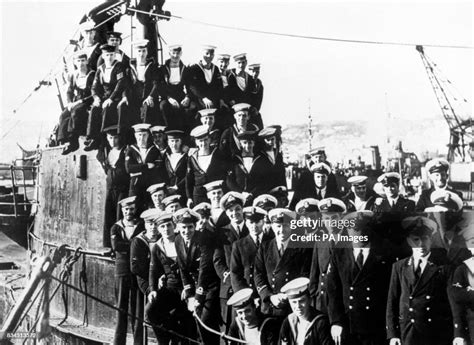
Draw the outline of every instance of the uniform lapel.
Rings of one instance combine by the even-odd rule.
[[[423,287],[433,276],[438,270],[438,266],[434,264],[428,260],[428,261],[418,281],[414,287],[414,292],[415,292],[423,288]]]

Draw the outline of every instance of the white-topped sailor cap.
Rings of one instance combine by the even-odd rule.
[[[271,209],[276,207],[278,203],[278,200],[273,196],[269,194],[262,194],[260,195],[254,199],[252,205],[255,206],[259,207],[267,211]]]
[[[150,132],[152,133],[156,133],[165,132],[165,131],[167,127],[165,126],[161,126],[155,125],[157,126],[153,126],[149,128]]]
[[[208,183],[204,185],[204,187],[208,193],[209,192],[218,189],[223,189],[224,180],[217,180]]]
[[[191,223],[195,223],[200,219],[199,214],[198,214],[194,211],[188,208],[183,208],[181,209],[176,211],[173,215],[174,222],[177,224],[179,223],[183,223],[187,224]]]
[[[82,50],[75,51],[73,54],[73,58],[74,60],[79,59],[83,59],[83,58],[87,59],[88,58],[87,51],[84,49],[80,49]]]
[[[378,195],[381,197],[386,197],[386,194],[384,190],[383,185],[381,182],[376,182],[373,186],[373,191]]]
[[[402,228],[406,230],[406,235],[413,235],[422,236],[426,234],[430,235],[434,233],[437,229],[437,223],[431,219],[427,217],[423,216],[411,216],[403,219],[401,223]]]
[[[227,61],[230,60],[230,54],[218,54],[216,57],[217,62],[218,61],[225,60]]]
[[[296,205],[295,208],[296,213],[300,215],[313,212],[318,212],[319,210],[318,206],[319,202],[317,199],[311,198],[301,199]]]
[[[255,206],[248,206],[243,209],[243,213],[245,218],[251,221],[257,222],[263,219],[267,214],[267,212],[263,209],[259,207]]]
[[[173,214],[162,211],[158,218],[156,220],[156,225],[158,226],[165,223],[174,221],[173,220]]]
[[[389,186],[389,185],[394,183],[398,185],[400,183],[401,177],[399,173],[395,172],[388,172],[381,175],[377,178],[377,181],[381,183],[384,186]]]
[[[148,39],[139,39],[141,40],[136,40],[132,42],[131,43],[131,47],[137,49],[147,48],[149,41]]]
[[[259,131],[258,136],[262,138],[268,138],[276,135],[277,133],[277,129],[274,127],[266,127]]]
[[[319,210],[322,212],[346,212],[347,209],[346,206],[342,200],[336,198],[330,197],[331,198],[326,198],[319,201],[318,206]]]
[[[168,45],[168,49],[171,51],[176,50],[182,50],[182,44],[176,43],[177,44],[172,44]]]
[[[248,65],[248,69],[251,70],[256,70],[260,69],[261,65],[260,63],[255,63]]]
[[[139,123],[141,124],[136,124],[132,126],[133,129],[135,133],[139,132],[145,132],[150,130],[151,125],[149,124],[143,123]]]
[[[346,181],[349,183],[353,186],[356,186],[365,185],[368,178],[367,176],[361,175],[355,175],[357,176],[352,176]]]
[[[90,31],[95,30],[95,22],[91,20],[88,20],[80,24],[80,28],[79,28],[81,32]]]
[[[151,195],[157,192],[162,190],[166,192],[166,183],[160,183],[151,185],[147,188],[147,192]]]
[[[240,193],[234,191],[230,191],[223,196],[220,201],[220,208],[226,210],[235,205],[238,204],[242,207],[245,201],[245,200],[244,196]]]
[[[237,309],[239,309],[243,308],[252,303],[253,303],[253,297],[252,299],[253,291],[251,288],[245,288],[235,292],[228,300],[226,305],[231,306]]]
[[[205,218],[209,218],[211,215],[211,204],[206,202],[201,202],[201,203],[195,206],[192,210],[197,213],[200,217],[201,219]]]
[[[444,189],[440,189],[432,192],[430,196],[431,202],[436,206],[440,206],[452,211],[458,211],[462,209],[463,205],[462,199],[455,193]]]
[[[198,113],[201,117],[211,116],[215,116],[217,111],[217,109],[213,108],[207,108],[205,109],[199,110]]]
[[[236,61],[246,60],[246,53],[239,53],[241,54],[237,54],[233,56],[234,61],[235,61],[238,62]]]
[[[283,208],[277,208],[273,209],[268,212],[268,216],[271,222],[273,223],[277,223],[281,224],[286,223],[284,224],[289,223],[293,220],[296,219],[296,212]]]
[[[157,219],[162,215],[163,211],[157,208],[151,208],[144,211],[140,214],[140,218],[141,218],[145,221],[153,221]]]
[[[321,147],[316,147],[311,149],[308,153],[310,156],[317,155],[326,155],[325,148],[324,146],[319,146]]]
[[[174,203],[180,203],[181,196],[179,194],[175,194],[175,195],[168,196],[163,199],[161,203],[163,204],[165,208]]]
[[[318,173],[328,175],[331,173],[331,169],[330,166],[323,162],[318,162],[320,163],[315,163],[310,167],[310,171],[313,173]]]
[[[250,104],[246,103],[239,103],[234,105],[233,104],[232,108],[234,112],[234,114],[236,114],[240,112],[248,112],[251,106]]]
[[[445,171],[446,173],[449,169],[450,165],[448,161],[444,159],[440,158],[436,158],[431,160],[426,163],[425,167],[429,174]]]
[[[122,207],[129,206],[133,204],[135,204],[136,200],[136,196],[129,196],[131,197],[127,197],[119,201],[118,204]]]
[[[208,44],[204,44],[201,46],[203,51],[214,51],[218,48],[214,45]]]
[[[294,279],[287,283],[281,288],[280,292],[286,294],[287,298],[289,299],[293,299],[301,297],[309,293],[308,287],[309,285],[310,280],[308,278],[304,277],[301,277]]]
[[[210,135],[209,132],[208,127],[203,125],[200,125],[196,127],[190,132],[190,136],[194,137],[196,139],[202,139],[209,136]]]

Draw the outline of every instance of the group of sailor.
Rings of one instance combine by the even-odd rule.
[[[109,31],[105,44],[96,43],[94,26],[87,22],[82,27],[83,42],[74,57],[75,69],[69,78],[68,103],[60,118],[57,137],[60,144],[69,143],[63,153],[67,154],[79,148],[78,136],[86,136],[85,151],[97,150],[97,158],[107,175],[103,245],[112,247],[115,254],[115,278],[118,312],[114,344],[125,344],[128,320],[125,310],[131,309],[136,318],[131,319],[135,343],[140,344],[144,336],[141,319],[146,318],[152,325],[159,344],[185,344],[184,338],[199,339],[205,344],[219,344],[221,338],[195,322],[195,315],[208,327],[251,344],[433,345],[466,344],[474,342],[474,226],[472,214],[463,211],[462,194],[449,186],[449,163],[436,158],[426,164],[433,187],[422,192],[417,202],[403,196],[400,190],[401,176],[394,172],[386,172],[375,179],[360,175],[349,178],[350,190],[344,196],[322,147],[309,151],[305,170],[296,177],[292,195],[287,190],[279,126],[264,126],[260,112],[263,90],[258,64],[248,66],[245,53],[234,56],[236,69],[228,70],[230,55],[217,55],[217,66],[213,63],[216,46],[203,46],[201,61],[186,67],[181,60],[183,46],[169,45],[169,58],[162,67],[149,58],[148,41],[132,42],[137,58],[133,61],[120,49],[121,34]],[[325,237],[327,241],[299,242],[291,240],[293,234]],[[299,220],[324,220],[317,226],[294,227]]]
[[[463,209],[461,194],[449,186],[449,163],[441,159],[434,159],[425,165],[433,185],[415,202],[405,198],[399,192],[400,177],[395,172],[382,174],[373,188],[368,186],[369,179],[364,176],[352,177],[351,191],[341,199],[327,194],[332,190],[339,191],[328,162],[308,162],[308,171],[313,181],[306,191],[299,185],[300,199],[293,208],[284,185],[250,199],[242,191],[230,190],[222,179],[203,184],[204,194],[199,194],[194,207],[183,205],[181,195],[164,183],[153,184],[146,189],[150,195],[148,209],[139,211],[143,204],[138,195],[125,197],[118,202],[123,217],[110,227],[111,245],[116,254],[117,304],[124,311],[130,306],[135,314],[151,323],[159,344],[187,343],[172,331],[207,344],[219,344],[221,331],[234,339],[253,344],[315,344],[466,345],[474,341],[474,213]],[[118,312],[115,344],[125,343],[127,315]],[[298,242],[293,240],[294,235],[327,236],[327,241]],[[143,340],[143,329],[139,319],[134,319],[134,336],[137,344]],[[324,221],[317,226],[295,227],[298,221],[307,219]],[[218,334],[212,333],[195,322],[194,315]],[[299,179],[308,183],[307,176]]]

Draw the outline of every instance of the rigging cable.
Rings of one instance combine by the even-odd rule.
[[[128,10],[139,13],[151,15],[164,19],[168,19],[173,18],[205,26],[231,30],[278,36],[283,37],[306,39],[315,40],[341,42],[347,43],[366,44],[386,45],[399,46],[411,46],[422,45],[426,47],[445,48],[468,49],[474,49],[474,46],[462,45],[425,44],[419,44],[404,42],[385,41],[363,40],[349,39],[330,37],[294,34],[270,31],[246,28],[237,26],[224,25],[211,23],[184,17],[173,15],[166,15],[143,11],[132,8],[128,8]]]

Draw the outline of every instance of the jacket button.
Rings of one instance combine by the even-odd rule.
[[[366,306],[366,309],[369,310],[371,308],[368,306]]]
[[[413,296],[409,296],[409,299],[412,300],[413,298]]]
[[[428,296],[427,294],[426,299],[430,299],[431,298],[429,294]]]
[[[429,317],[428,322],[431,322],[431,318],[430,319]]]
[[[355,289],[351,286],[350,289],[352,291]]]
[[[430,307],[427,307],[426,310],[429,311],[430,309]]]
[[[273,276],[272,281],[275,281],[275,278]]]
[[[367,287],[366,290],[369,291],[370,291],[370,287]]]
[[[289,275],[289,272],[286,272],[286,275]]]
[[[324,291],[321,291],[321,295],[325,294],[324,293]]]
[[[326,276],[325,275],[325,273],[322,273],[322,277]]]
[[[370,297],[365,298],[368,300],[366,301],[370,301]]]
[[[353,296],[349,296],[349,299],[352,300],[353,300]]]
[[[254,276],[251,274],[248,276],[251,278]]]
[[[349,309],[351,309],[352,311],[353,308],[350,304]]]
[[[411,323],[415,323],[415,320],[413,319],[410,320]]]
[[[324,286],[324,282],[321,282],[321,286]]]
[[[413,312],[413,308],[409,308],[409,311],[412,312]]]

